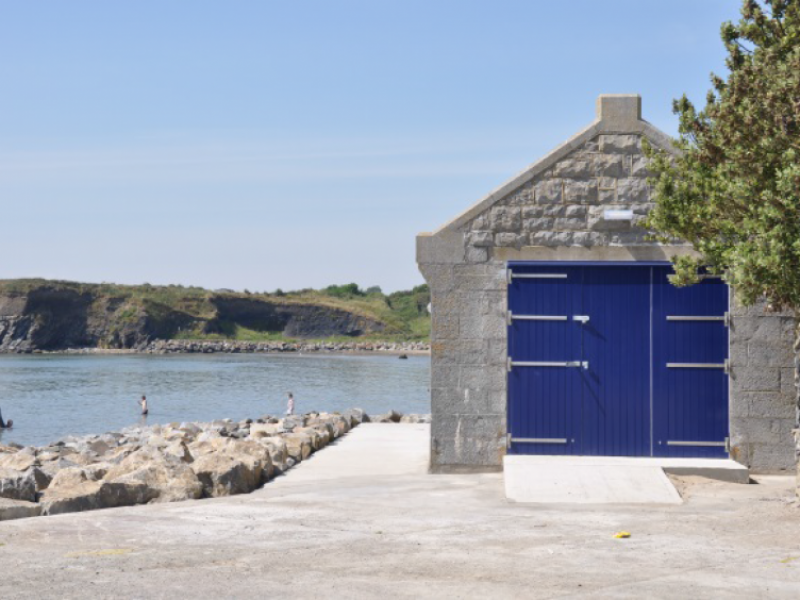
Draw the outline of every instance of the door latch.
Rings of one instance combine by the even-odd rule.
[[[574,315],[573,318],[574,321],[577,321],[583,324],[586,324],[590,319],[591,318],[587,315]]]

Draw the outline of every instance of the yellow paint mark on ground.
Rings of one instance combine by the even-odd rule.
[[[70,558],[74,557],[91,556],[110,556],[123,555],[129,553],[133,551],[133,549],[121,548],[123,549],[107,549],[91,551],[75,552],[66,554],[65,556]]]
[[[800,556],[791,556],[781,560],[780,562],[784,564],[787,564],[797,560],[800,560]]]
[[[630,532],[625,531],[621,531],[614,534],[614,538],[621,539],[630,538],[631,536]]]

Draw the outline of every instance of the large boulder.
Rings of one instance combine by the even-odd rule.
[[[82,452],[69,455],[69,460],[76,463],[80,465],[87,466],[99,462],[101,459],[99,455],[90,451]]]
[[[368,417],[365,420],[366,414],[362,409],[358,408],[354,408],[344,412],[343,415],[344,418],[349,420],[352,428],[363,422],[368,422]]]
[[[207,454],[216,452],[225,447],[231,442],[230,438],[218,436],[201,439],[204,436],[199,436],[198,440],[188,445],[188,449],[191,455],[195,460],[199,457]]]
[[[36,454],[20,451],[13,453],[6,453],[0,454],[0,468],[6,469],[10,469],[18,471],[25,471],[33,466],[39,464],[35,455]]]
[[[32,502],[6,499],[7,498],[0,498],[0,521],[31,517],[40,515],[42,508],[40,504]]]
[[[282,437],[267,437],[258,439],[258,443],[266,448],[270,457],[271,463],[275,470],[283,471],[286,467],[286,463],[288,456],[286,443]]]
[[[110,468],[103,478],[107,481],[122,483],[143,483],[157,492],[152,501],[161,502],[170,502],[198,498],[202,496],[203,487],[193,470],[180,458],[164,455],[147,447],[132,454],[119,464]]]
[[[216,443],[218,447],[216,451],[197,453],[192,449],[195,460],[190,466],[203,484],[205,495],[213,497],[247,493],[258,487],[272,475],[273,469],[269,451],[265,446],[253,441],[228,438],[224,444]]]
[[[286,415],[282,420],[282,425],[287,431],[291,431],[297,427],[305,427],[305,418],[301,415]]]
[[[203,431],[197,424],[193,423],[182,422],[177,429],[179,429],[192,437],[197,435]]]
[[[203,455],[195,459],[191,466],[203,486],[204,495],[208,497],[214,497],[248,493],[257,487],[261,478],[261,472],[255,461],[249,460],[243,460],[222,452],[216,452]]]
[[[37,487],[33,467],[23,472],[11,469],[0,468],[0,497],[12,500],[36,501],[36,497]]]
[[[269,423],[251,423],[249,431],[250,438],[260,438],[279,435],[285,431],[282,425]]]
[[[283,439],[286,444],[287,454],[297,462],[307,459],[313,451],[312,438],[307,434],[302,432],[300,433],[292,433],[284,435]]]
[[[42,461],[39,468],[51,478],[54,477],[57,472],[65,468],[67,468],[79,466],[78,463],[72,461],[67,458],[57,458],[53,460]]]
[[[119,464],[130,455],[140,449],[141,445],[131,442],[120,446],[112,450],[104,456],[104,461],[113,464]]]
[[[163,449],[163,454],[166,458],[182,462],[189,463],[193,461],[192,455],[185,443],[181,441],[173,441],[168,446]]]
[[[401,417],[400,423],[407,423],[414,424],[423,422],[421,416],[417,414],[408,414]]]
[[[111,482],[103,480],[99,481],[88,481],[75,485],[66,485],[53,488],[52,484],[45,492],[41,500],[42,515],[54,515],[58,514],[124,506],[129,506],[146,503],[157,497],[158,492],[146,484],[137,482]]]
[[[249,457],[260,464],[261,472],[261,479],[259,484],[264,483],[273,476],[274,470],[270,452],[268,447],[255,441],[246,439],[240,440],[232,440],[223,450],[227,453],[235,457],[244,455]]]
[[[103,478],[111,466],[103,462],[88,466],[81,466],[69,467],[62,469],[55,473],[50,482],[47,488],[63,488],[76,486],[88,481],[97,481]]]

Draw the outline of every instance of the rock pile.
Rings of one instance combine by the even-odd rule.
[[[371,418],[358,408],[340,413],[312,413],[281,418],[267,416],[258,419],[235,422],[228,419],[206,423],[189,422],[126,428],[119,432],[91,436],[69,437],[46,447],[0,446],[0,520],[33,516],[57,514],[156,502],[168,502],[248,493],[307,458],[362,422],[405,423],[430,422],[429,415],[402,415],[394,411]]]
[[[270,353],[303,352],[311,353],[324,352],[385,352],[389,353],[430,352],[430,344],[419,342],[391,343],[387,342],[306,342],[291,343],[283,342],[212,341],[172,340],[157,340],[148,344],[142,351],[146,353],[166,354],[171,353]]]

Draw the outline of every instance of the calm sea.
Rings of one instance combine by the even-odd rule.
[[[140,423],[138,398],[146,393],[150,407],[149,424],[191,420],[204,421],[226,418],[237,420],[285,412],[287,391],[295,393],[295,412],[330,411],[359,407],[374,415],[394,409],[404,413],[430,413],[429,377],[431,360],[426,356],[410,356],[406,361],[393,356],[302,355],[105,355],[83,356],[51,355],[0,355],[0,409],[5,419],[14,419],[14,429],[0,431],[0,444],[15,442],[25,445],[44,445],[67,435],[101,433]]]

